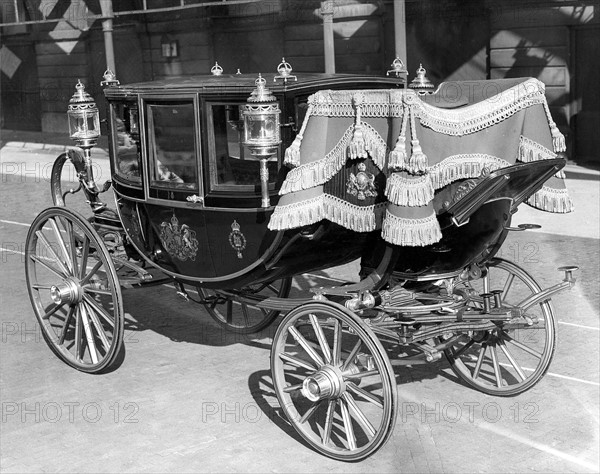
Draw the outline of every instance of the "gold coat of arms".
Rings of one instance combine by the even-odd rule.
[[[164,222],[161,223],[160,239],[163,246],[169,255],[182,261],[189,259],[194,261],[198,250],[198,242],[196,238],[196,232],[190,228],[187,224],[179,225],[177,217],[173,214],[170,223]]]

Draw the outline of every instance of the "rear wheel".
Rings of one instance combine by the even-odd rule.
[[[484,331],[472,331],[460,342],[445,351],[448,360],[453,370],[460,378],[473,387],[487,394],[501,396],[515,396],[533,387],[546,373],[552,360],[555,348],[556,324],[550,299],[524,310],[523,317],[507,322],[498,322],[496,328]],[[480,279],[470,282],[469,289],[476,295],[502,290],[500,297],[503,307],[519,312],[520,304],[530,296],[542,292],[540,286],[524,269],[509,261],[497,258],[489,262],[486,275]]]
[[[290,292],[292,277],[287,277],[273,282],[249,285],[239,290],[213,290],[202,288],[197,289],[203,299],[206,310],[217,323],[230,331],[240,334],[257,333],[272,323],[281,312],[258,307],[256,303],[261,300],[269,297],[286,298]]]
[[[55,354],[72,367],[85,372],[95,373],[107,368],[114,362],[122,346],[124,319],[121,291],[114,266],[107,248],[94,229],[84,217],[79,214],[64,208],[49,208],[38,215],[30,227],[26,243],[25,259],[26,281],[31,302],[46,341]]]
[[[390,436],[395,424],[397,405],[396,381],[388,356],[375,335],[358,317],[342,306],[329,302],[311,302],[298,307],[285,316],[274,337],[271,354],[271,367],[274,387],[282,410],[296,431],[317,451],[331,458],[346,461],[356,461],[366,458],[383,446]]]

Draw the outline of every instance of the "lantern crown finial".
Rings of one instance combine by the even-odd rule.
[[[426,71],[424,67],[420,64],[416,72],[416,76],[409,85],[409,87],[416,90],[420,93],[424,93],[431,92],[430,90],[434,88],[434,84],[426,77]]]
[[[266,86],[267,81],[263,78],[261,74],[259,73],[258,77],[255,81],[256,87],[252,92],[250,97],[248,98],[248,102],[270,102],[277,101],[275,97],[272,93]]]

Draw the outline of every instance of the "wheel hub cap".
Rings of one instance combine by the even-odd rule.
[[[82,297],[80,286],[72,280],[68,280],[63,284],[57,286],[53,285],[50,289],[50,296],[54,303],[59,304],[71,304],[80,302]]]
[[[315,402],[324,399],[339,398],[345,389],[345,385],[343,377],[340,371],[330,366],[323,367],[313,375],[306,378],[303,383],[301,391],[303,395],[311,401]]]

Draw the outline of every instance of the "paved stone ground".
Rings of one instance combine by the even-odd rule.
[[[599,420],[599,258],[598,173],[573,167],[568,170],[569,183],[578,211],[572,216],[556,216],[522,207],[514,222],[542,222],[542,230],[512,234],[501,252],[537,276],[543,286],[554,284],[562,277],[554,268],[564,263],[581,266],[576,287],[553,298],[559,323],[557,352],[549,374],[531,390],[514,398],[492,398],[460,384],[445,361],[426,366],[396,368],[400,411],[391,439],[377,454],[358,464],[347,464],[324,458],[305,445],[281,416],[269,373],[269,349],[274,326],[253,337],[236,336],[221,330],[199,306],[179,300],[171,287],[163,286],[124,291],[126,318],[126,356],[117,371],[97,376],[82,374],[61,363],[48,349],[35,322],[26,291],[22,254],[28,225],[38,212],[50,205],[49,184],[42,172],[55,155],[7,146],[1,150],[3,170],[0,201],[1,271],[0,397],[3,409],[0,430],[0,472],[15,472],[387,472],[598,472]],[[355,263],[319,274],[297,277],[295,289],[319,284],[325,274],[344,279],[356,278]],[[106,160],[97,160],[106,173]]]

